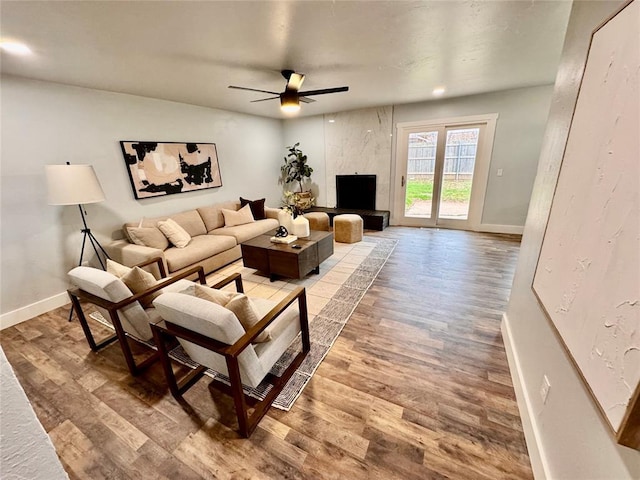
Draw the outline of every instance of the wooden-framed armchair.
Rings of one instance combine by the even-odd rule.
[[[132,375],[137,375],[158,358],[157,352],[137,365],[127,338],[132,336],[145,341],[153,339],[150,324],[161,320],[154,307],[144,309],[140,301],[152,294],[161,291],[182,291],[194,283],[185,279],[197,275],[200,284],[206,284],[203,267],[194,267],[178,275],[167,278],[161,258],[157,257],[137,265],[141,268],[156,265],[160,271],[161,281],[151,288],[135,294],[115,275],[100,269],[83,266],[76,267],[69,272],[69,277],[75,286],[67,291],[88,343],[92,351],[97,351],[118,340],[128,368]],[[83,303],[91,303],[113,326],[116,333],[99,341],[96,341],[82,308]]]
[[[175,399],[181,399],[183,393],[197,382],[208,368],[229,376],[230,386],[215,382],[216,386],[232,396],[236,411],[240,434],[249,437],[310,350],[310,345],[306,293],[304,287],[298,287],[279,302],[256,298],[251,298],[252,303],[260,318],[259,322],[246,331],[234,313],[219,305],[204,299],[182,293],[165,293],[154,300],[154,305],[164,320],[153,324],[152,328],[169,388]],[[272,378],[273,387],[262,401],[256,402],[250,413],[242,385],[257,387],[288,348],[299,335],[301,339],[302,348],[281,376]],[[178,381],[174,373],[168,352],[167,342],[177,338],[185,352],[199,366]],[[234,281],[241,291],[242,280],[239,274],[234,274],[214,287],[221,287]],[[262,332],[268,332],[272,339],[264,343],[253,343]]]

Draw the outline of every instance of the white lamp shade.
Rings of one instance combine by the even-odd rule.
[[[51,205],[69,205],[95,203],[100,202],[105,200],[105,196],[92,165],[46,165],[46,172],[48,192],[48,203]]]

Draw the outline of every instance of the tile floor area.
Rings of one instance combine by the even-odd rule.
[[[309,274],[303,279],[282,279],[271,282],[268,275],[261,274],[254,269],[243,266],[241,259],[207,276],[207,283],[211,285],[216,283],[230,275],[237,272],[241,273],[246,294],[250,296],[270,299],[278,301],[285,297],[295,286],[304,286],[307,291],[307,302],[310,322],[317,315],[349,277],[375,247],[374,243],[367,242],[365,238],[362,242],[347,244],[334,242],[334,254],[321,264],[319,274]],[[234,289],[233,284],[225,288]]]

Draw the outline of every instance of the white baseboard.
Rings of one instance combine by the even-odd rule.
[[[4,314],[0,315],[0,330],[7,328],[42,314],[70,303],[70,300],[67,293],[64,292]]]
[[[480,224],[477,229],[478,232],[494,233],[511,234],[522,235],[524,231],[524,226],[512,225],[486,224]],[[439,227],[453,229],[467,229],[468,227],[461,228],[454,225],[439,225],[433,228]],[[394,220],[396,219],[390,219],[390,226],[399,226],[399,223]]]
[[[522,235],[524,231],[524,226],[510,225],[486,224],[480,224],[477,231],[483,232],[492,233],[515,234]]]
[[[548,466],[540,440],[539,430],[535,418],[529,393],[524,387],[524,382],[518,354],[513,345],[512,337],[508,317],[504,313],[501,324],[501,330],[511,374],[512,381],[514,388],[530,460],[535,480],[541,480],[550,478]]]

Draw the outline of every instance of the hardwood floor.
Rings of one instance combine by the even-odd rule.
[[[180,479],[218,478],[225,479],[298,478],[321,479],[529,479],[532,475],[500,330],[501,316],[506,306],[519,248],[517,237],[431,229],[391,228],[371,235],[397,238],[399,243],[319,369],[290,412],[271,409],[249,440],[238,437],[231,398],[218,393],[204,378],[186,393],[183,405],[176,402],[166,388],[159,363],[135,379],[129,375],[117,344],[96,353],[90,352],[77,321],[66,322],[68,309],[62,308],[2,331],[1,344],[71,479],[169,478]]]

